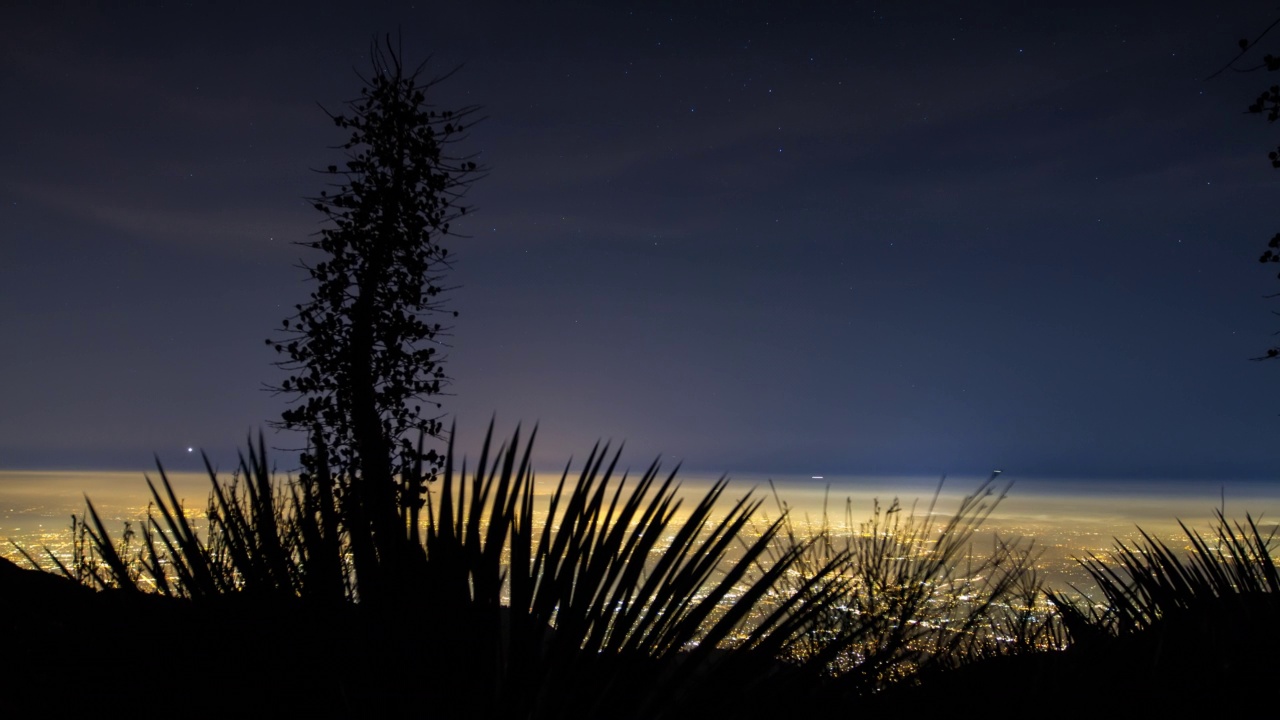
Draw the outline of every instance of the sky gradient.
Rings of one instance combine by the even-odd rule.
[[[1280,224],[1267,150],[1276,147],[1276,128],[1242,111],[1275,76],[1231,74],[1204,80],[1280,14],[1276,2],[1096,4],[1093,9],[1028,7],[1021,3],[809,3],[645,3],[271,3],[271,9],[202,2],[124,10],[95,5],[20,3],[0,21],[0,83],[10,111],[0,115],[0,325],[0,468],[145,469],[153,456],[189,470],[200,447],[226,468],[246,434],[279,417],[287,399],[262,390],[283,377],[264,341],[310,290],[296,264],[322,219],[305,199],[323,188],[315,169],[340,160],[340,133],[322,113],[357,95],[372,37],[399,31],[407,58],[439,74],[461,66],[434,97],[441,108],[480,103],[486,117],[465,144],[491,171],[469,194],[477,211],[456,227],[450,305],[459,311],[445,368],[452,380],[443,410],[458,421],[462,447],[475,448],[494,413],[502,430],[539,422],[539,469],[558,467],[599,438],[625,441],[633,467],[660,454],[697,472],[834,474],[984,474],[992,469],[1033,477],[1273,479],[1280,468],[1270,444],[1280,426],[1279,365],[1253,362],[1280,326],[1263,295],[1280,291],[1274,271],[1255,262]],[[267,429],[269,444],[293,448],[299,440]]]

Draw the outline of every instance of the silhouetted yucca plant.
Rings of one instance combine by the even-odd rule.
[[[1245,523],[1231,522],[1218,509],[1211,539],[1207,539],[1179,521],[1179,525],[1189,538],[1189,552],[1178,554],[1164,542],[1139,529],[1142,539],[1130,545],[1116,539],[1110,563],[1093,553],[1078,561],[1096,583],[1102,596],[1102,603],[1089,603],[1087,595],[1077,589],[1080,601],[1061,593],[1050,593],[1051,598],[1075,642],[1101,636],[1119,636],[1147,630],[1162,619],[1221,598],[1257,593],[1280,593],[1280,580],[1274,556],[1276,529],[1264,534],[1252,517],[1247,514]]]
[[[204,597],[235,592],[263,595],[313,597],[339,600],[350,597],[352,590],[344,560],[344,543],[334,520],[333,502],[317,484],[281,486],[273,481],[261,435],[255,448],[251,442],[231,480],[223,482],[205,457],[212,488],[205,514],[206,531],[203,540],[195,530],[195,520],[177,497],[164,469],[157,460],[159,484],[146,477],[153,501],[137,533],[141,540],[134,549],[134,532],[127,523],[122,543],[113,542],[93,503],[87,499],[87,518],[78,522],[73,517],[73,534],[78,531],[89,543],[78,542],[71,569],[47,553],[63,573],[83,583],[132,591],[150,589],[167,596]]]
[[[639,479],[616,473],[619,454],[597,446],[575,479],[566,470],[544,508],[536,507],[530,440],[521,447],[519,432],[491,457],[492,426],[474,472],[456,471],[452,444],[442,477],[426,509],[425,538],[419,555],[406,554],[404,567],[378,566],[395,577],[372,580],[399,592],[383,615],[388,633],[435,642],[425,651],[444,663],[435,669],[475,692],[462,696],[462,709],[501,715],[516,711],[525,716],[595,716],[621,701],[608,713],[647,717],[722,701],[719,691],[786,670],[774,659],[800,656],[793,647],[807,637],[828,603],[845,594],[848,581],[834,574],[844,555],[832,555],[826,567],[811,567],[801,583],[788,578],[809,545],[799,540],[780,552],[773,546],[782,518],[747,538],[743,531],[760,502],[749,494],[719,508],[727,484],[720,480],[684,514],[673,472],[661,478],[656,461]],[[91,502],[81,528],[89,553],[65,573],[99,586],[191,598],[228,594],[359,600],[362,577],[348,563],[348,532],[324,467],[309,484],[273,484],[260,436],[230,482],[221,481],[206,461],[212,487],[202,538],[161,467],[158,483],[148,480],[155,506],[135,537],[115,544]],[[402,507],[406,543],[418,543],[417,513]]]
[[[488,435],[474,473],[456,472],[451,446],[438,492],[427,506],[427,579],[436,613],[465,608],[488,614],[478,625],[489,632],[469,636],[470,652],[488,653],[485,663],[498,671],[505,711],[531,716],[614,716],[655,717],[717,698],[719,690],[779,669],[769,663],[789,654],[846,584],[833,574],[843,555],[814,570],[789,597],[776,599],[784,580],[808,548],[800,541],[761,564],[783,522],[775,521],[748,539],[741,534],[760,503],[748,493],[719,515],[716,508],[727,486],[720,480],[679,521],[674,471],[662,479],[656,461],[638,479],[617,474],[618,453],[596,446],[574,481],[567,468],[546,503],[544,521],[536,521],[534,475],[529,460],[533,437],[521,449],[518,433],[490,459]],[[741,551],[730,560],[729,551],[738,543]]]
[[[73,514],[71,518],[70,538],[70,557],[65,564],[47,545],[43,547],[46,557],[60,573],[82,585],[101,588],[117,586],[117,570],[105,561],[105,556],[97,549],[99,535],[90,530],[87,520]],[[120,541],[109,551],[115,556],[131,557],[131,545],[135,535],[131,522],[125,521]],[[40,562],[23,547],[13,544],[17,551],[37,570],[44,570]],[[132,580],[127,585],[132,586],[140,574],[136,563],[127,565],[123,570],[123,576]]]
[[[833,528],[824,510],[820,526],[798,533],[789,519],[784,522],[783,547],[804,546],[790,580],[801,583],[816,569],[836,560],[836,573],[847,580],[837,600],[825,603],[805,640],[792,646],[807,662],[820,664],[830,673],[869,692],[934,665],[948,666],[997,653],[1029,650],[1049,643],[1052,632],[1047,618],[1033,610],[1043,593],[1033,567],[1037,555],[1031,544],[994,537],[992,550],[978,558],[970,548],[974,535],[1007,492],[1009,486],[995,487],[995,474],[961,502],[954,515],[942,516],[935,511],[941,486],[923,515],[905,511],[896,499],[885,509],[875,502],[870,520],[854,525],[851,501],[846,501],[844,531]]]

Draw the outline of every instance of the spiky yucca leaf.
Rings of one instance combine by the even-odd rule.
[[[1215,511],[1212,543],[1180,521],[1179,526],[1187,536],[1190,548],[1186,554],[1177,554],[1164,542],[1139,528],[1140,539],[1132,545],[1116,539],[1111,562],[1091,553],[1078,561],[1094,581],[1103,597],[1102,610],[1088,602],[1085,593],[1075,590],[1084,603],[1063,593],[1051,593],[1050,598],[1061,614],[1074,639],[1078,641],[1100,636],[1117,636],[1144,631],[1171,614],[1194,609],[1216,599],[1250,593],[1280,593],[1280,578],[1273,555],[1276,530],[1264,534],[1250,514],[1243,523],[1228,521],[1220,509]]]
[[[577,696],[574,713],[588,713],[617,693],[641,691],[655,702],[692,691],[689,682],[715,674],[715,649],[735,646],[742,652],[779,652],[804,631],[834,594],[819,587],[831,582],[834,565],[809,580],[814,590],[804,603],[792,598],[767,613],[761,605],[800,556],[800,549],[780,555],[762,573],[752,575],[772,545],[782,520],[774,522],[730,559],[729,553],[760,503],[748,493],[724,510],[717,509],[728,482],[718,480],[684,515],[673,471],[660,481],[657,461],[635,481],[617,473],[620,452],[596,445],[573,482],[567,467],[546,503],[546,517],[538,520],[533,472],[529,463],[533,437],[521,446],[519,431],[490,458],[491,427],[474,472],[455,475],[452,447],[437,491],[428,503],[426,540],[429,586],[438,602],[459,602],[470,607],[506,608],[502,634],[486,633],[514,703],[535,704]],[[647,673],[608,675],[606,682],[584,683],[602,664],[639,661]]]
[[[95,508],[86,496],[87,509],[94,526],[86,529],[92,542],[98,553],[110,571],[110,581],[113,585],[129,591],[137,591],[137,585],[125,562],[112,542]],[[99,587],[108,587],[108,582],[95,573],[93,579]]]
[[[81,524],[97,556],[106,564],[111,584],[137,590],[141,581],[162,594],[186,597],[206,597],[238,591],[287,597],[312,596],[339,599],[350,594],[342,589],[349,586],[343,560],[344,547],[334,520],[333,497],[316,484],[279,490],[267,465],[265,446],[260,434],[256,448],[252,442],[239,459],[239,466],[230,483],[221,480],[206,456],[204,460],[211,486],[205,541],[201,539],[161,463],[157,460],[158,482],[145,478],[153,500],[141,529],[142,543],[136,558],[121,557],[91,502],[87,510],[92,526]],[[96,584],[109,582],[93,574]]]

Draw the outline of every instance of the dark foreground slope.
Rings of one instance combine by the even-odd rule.
[[[789,673],[784,666],[742,674],[755,680],[740,685],[723,676],[707,679],[718,686],[716,695],[690,695],[666,705],[644,696],[626,704],[628,694],[645,695],[643,684],[667,674],[696,670],[610,656],[564,659],[593,690],[612,684],[611,706],[583,706],[570,697],[549,697],[531,688],[529,708],[501,704],[485,655],[468,646],[493,631],[461,617],[422,617],[410,628],[400,612],[392,622],[385,607],[379,613],[350,604],[321,606],[232,595],[201,602],[123,591],[93,591],[68,580],[0,560],[0,642],[6,662],[0,683],[3,707],[58,714],[128,710],[205,717],[257,712],[322,717],[382,717],[393,713],[427,717],[636,717],[640,705],[650,717],[694,717],[718,712],[742,718],[777,718],[791,715],[936,714],[958,718],[1030,714],[1040,717],[1111,716],[1133,712],[1162,713],[1169,717],[1251,710],[1275,697],[1274,654],[1280,643],[1279,605],[1274,594],[1249,594],[1220,599],[1163,619],[1143,632],[1080,642],[1065,651],[994,658],[927,675],[870,696],[838,681]]]
[[[6,668],[0,683],[6,701],[35,709],[74,708],[85,711],[181,709],[182,714],[204,717],[228,716],[255,706],[264,710],[327,714],[355,704],[363,675],[388,670],[378,666],[378,656],[363,656],[369,643],[352,608],[325,608],[231,595],[197,602],[121,590],[96,591],[49,573],[22,569],[0,558],[0,641],[4,649]]]
[[[1205,600],[1156,621],[1150,628],[1117,637],[1102,635],[1078,641],[1064,651],[992,658],[919,678],[919,684],[900,687],[868,699],[866,709],[873,711],[909,707],[915,712],[967,717],[991,717],[1032,712],[1038,717],[1130,717],[1147,713],[1166,718],[1274,712],[1277,695],[1277,653],[1280,649],[1280,595],[1252,592]]]

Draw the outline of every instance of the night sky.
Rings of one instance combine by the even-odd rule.
[[[538,469],[555,470],[600,438],[624,441],[633,468],[661,454],[695,472],[828,474],[982,474],[994,468],[1029,477],[1276,479],[1280,365],[1248,361],[1273,343],[1280,280],[1255,260],[1280,225],[1276,173],[1265,159],[1280,130],[1243,111],[1276,74],[1208,76],[1234,56],[1237,43],[1280,16],[1273,1],[1227,3],[942,3],[264,3],[173,3],[123,11],[111,3],[5,3],[0,24],[0,468],[147,468],[154,452],[174,468],[194,466],[186,447],[204,448],[225,468],[247,433],[278,417],[287,400],[262,389],[284,377],[264,341],[309,291],[295,244],[321,227],[311,203],[342,134],[323,114],[357,95],[372,37],[399,31],[409,62],[432,58],[428,73],[461,68],[434,96],[441,108],[480,103],[486,117],[464,143],[491,171],[469,194],[476,211],[454,227],[451,306],[459,311],[445,368],[453,380],[443,404],[473,456],[491,415],[503,430],[540,422]],[[268,444],[292,448],[300,439],[268,430]]]

